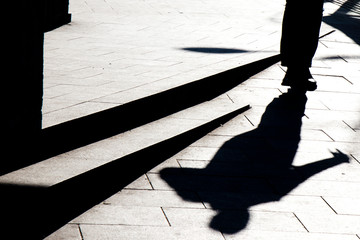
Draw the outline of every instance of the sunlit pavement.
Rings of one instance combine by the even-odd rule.
[[[114,163],[119,167],[93,177],[111,175],[109,195],[97,193],[105,181],[92,179],[96,201],[72,219],[45,233],[51,239],[217,239],[222,240],[249,239],[360,240],[360,51],[359,18],[356,14],[342,10],[332,3],[326,3],[319,47],[311,70],[318,83],[317,91],[295,96],[280,84],[286,69],[277,62],[264,70],[240,80],[238,85],[216,96],[160,118],[52,157],[0,177],[1,183],[43,187],[51,189],[71,185],[83,176],[92,171]],[[43,127],[48,128],[107,110],[123,106],[137,100],[216,75],[221,89],[228,77],[223,72],[279,54],[282,16],[285,0],[172,1],[108,0],[72,0],[69,7],[73,17],[72,23],[45,34],[45,63]],[[175,151],[165,143],[171,138],[178,144],[179,134],[198,129],[209,122],[240,108],[245,108],[237,114]],[[116,176],[132,175],[132,169],[121,170],[122,160],[139,161],[130,165],[136,167],[149,161],[157,163],[140,174],[136,180],[124,186]],[[150,154],[136,154],[159,143],[160,148]],[[72,188],[68,197],[82,199]],[[196,92],[200,96],[210,91],[205,88]],[[159,152],[169,153],[164,160]],[[191,95],[183,94],[184,100]]]

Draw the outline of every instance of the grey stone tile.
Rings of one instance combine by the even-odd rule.
[[[352,155],[356,161],[360,163],[360,153],[356,153],[352,154]]]
[[[310,119],[320,124],[323,121],[327,122],[337,120],[342,121],[353,120],[357,121],[359,117],[359,112],[349,111],[343,111],[333,110],[329,111],[329,110],[310,109],[306,109],[306,116]]]
[[[360,147],[360,132],[358,131],[356,132],[350,129],[350,128],[347,130],[330,129],[326,129],[325,131],[330,137],[336,141],[341,142],[347,142],[358,143]]]
[[[108,225],[81,225],[81,229],[85,240],[91,240],[121,239],[142,240],[186,240],[190,239],[209,240],[223,240],[221,233],[210,229],[204,228],[197,228],[196,226],[190,227],[168,227],[146,226],[130,226]]]
[[[332,141],[333,139],[328,136],[324,131],[320,130],[314,130],[302,129],[301,132],[300,136],[302,140],[325,141]]]
[[[282,92],[286,92],[288,88],[289,87],[286,87],[281,85],[281,81],[278,80],[280,79],[258,79],[254,78],[256,79],[252,79],[249,81],[245,81],[247,82],[242,83],[243,86],[255,88],[261,86],[261,88],[274,89],[278,89]]]
[[[191,143],[191,147],[206,147],[215,148],[219,148],[225,144],[223,143],[225,143],[231,139],[233,138],[230,136],[222,136],[212,135],[208,135],[204,137],[197,141],[192,144]]]
[[[216,154],[219,150],[219,148],[213,147],[201,147],[191,146],[185,149],[177,155],[177,159],[181,160],[204,161],[209,161],[213,159]]]
[[[151,190],[153,189],[151,183],[150,183],[148,178],[147,175],[144,174],[144,175],[140,177],[125,187],[126,189],[130,189],[147,190]]]
[[[225,240],[254,240],[252,239],[261,240],[269,239],[286,240],[290,239],[293,240],[357,240],[356,236],[352,234],[353,235],[343,234],[339,234],[317,233],[305,233],[299,232],[277,231],[262,231],[246,230],[233,235],[225,235]]]
[[[56,184],[81,174],[104,164],[108,163],[108,160],[92,158],[79,158],[69,157],[60,155],[55,157],[54,157],[32,165],[4,175],[0,176],[0,182],[4,184],[28,185],[49,187]]]
[[[308,180],[300,185],[290,192],[290,195],[318,196],[324,196],[339,197],[360,198],[360,186],[359,182],[350,182],[328,181]],[[287,189],[289,185],[294,185],[289,181],[285,183],[278,180],[272,180],[272,183],[275,188],[282,189]]]
[[[257,74],[248,82],[250,82],[256,79],[273,80],[274,80],[278,81],[278,85],[280,83],[279,79],[281,81],[285,74],[285,72],[279,64],[276,64],[272,66]],[[257,86],[259,86],[258,84]]]
[[[323,180],[332,181],[353,182],[360,182],[360,170],[358,162],[352,159],[350,164],[342,164],[331,168],[321,172],[314,175],[309,178],[311,180]],[[306,170],[304,171],[303,172],[300,168],[300,174],[306,174]]]
[[[332,213],[332,209],[330,209],[328,205],[324,202],[322,198],[318,197],[308,196],[298,196],[286,195],[278,201],[262,204],[252,207],[251,210],[271,211],[290,212],[317,212],[327,214]]]
[[[356,131],[360,131],[360,121],[358,120],[353,119],[351,120],[346,120],[344,121],[348,126]],[[360,116],[360,113],[359,114]]]
[[[329,142],[328,145],[328,151],[335,152],[338,150],[342,151],[344,153],[349,155],[351,154],[355,154],[359,152],[359,145],[358,143],[344,142]],[[310,141],[306,143],[302,146],[299,147],[304,147],[304,149],[306,148],[311,149],[308,144],[310,144]],[[325,146],[324,142],[319,142],[319,147],[321,148],[325,147]]]
[[[245,116],[246,115],[242,114],[216,129],[211,133],[214,135],[219,135],[234,136],[250,131],[254,129],[254,127],[250,122]],[[245,112],[246,114],[249,110]]]
[[[48,127],[68,121],[81,117],[88,115],[104,110],[118,106],[118,104],[108,103],[91,102],[87,102],[81,103],[81,101],[80,100],[79,104],[71,106],[67,108],[54,111],[51,112],[43,115],[43,126],[44,128]]]
[[[353,111],[358,112],[360,108],[359,100],[360,98],[360,94],[337,93],[335,93],[319,92],[319,96],[320,97],[324,105],[326,105],[330,110],[341,111]]]
[[[59,229],[57,231],[50,235],[45,238],[47,240],[82,240],[82,238],[79,227],[77,224],[68,224]]]
[[[66,108],[71,107],[78,104],[80,102],[76,101],[64,100],[49,98],[44,98],[43,105],[43,109],[42,109],[44,117],[43,121],[43,127],[47,127],[49,124],[45,123],[50,120],[46,118],[48,116],[45,116],[49,113],[62,109]]]
[[[202,169],[206,168],[206,166],[210,164],[210,161],[200,160],[178,160],[181,167],[182,168],[183,168],[185,172],[188,169],[186,168],[195,169]]]
[[[174,191],[166,191],[144,190],[133,190],[125,189],[116,194],[104,201],[104,204],[108,205],[127,206],[132,206],[155,207],[171,207],[194,208],[204,208],[203,204],[199,201],[193,202],[186,201],[178,195],[184,196],[188,195],[187,199],[194,199],[198,198],[197,194],[193,192],[183,192],[179,194]]]
[[[164,211],[169,220],[170,224],[174,226],[190,227],[195,225],[201,227],[206,228],[210,227],[214,228],[218,228],[225,232],[229,232],[236,233],[243,229],[250,230],[260,230],[285,231],[306,232],[305,228],[301,224],[292,213],[270,212],[254,211],[250,211],[250,215],[249,220],[245,212],[237,210],[231,211],[224,211],[220,212],[206,209],[185,209],[165,208]]]
[[[359,203],[360,199],[358,198],[353,198],[335,197],[324,197],[324,198],[328,204],[332,207],[337,214],[348,215],[355,215],[360,216],[360,207],[358,203]]]
[[[260,106],[267,106],[274,98],[279,96],[281,92],[277,89],[255,88],[247,87],[243,86],[245,87],[239,87],[235,89],[228,92],[229,97],[236,103],[244,103],[244,99],[248,99],[247,103],[251,105],[251,106],[255,105]]]
[[[168,223],[160,207],[152,207],[130,206],[103,205],[97,205],[83,214],[71,221],[71,223],[81,224],[104,225],[108,224],[127,225],[159,226],[168,226]]]
[[[358,144],[356,143],[339,142],[321,141],[302,140],[298,145],[297,152],[312,153],[319,153],[324,154],[327,152],[335,152],[338,150],[342,151],[345,154],[351,154],[359,152],[358,148]],[[271,142],[272,147],[279,150],[280,151],[285,151],[287,148],[289,141],[283,140],[278,140],[276,139]]]
[[[331,214],[327,214],[329,215],[315,213],[309,214],[301,213],[297,213],[296,215],[309,232],[316,233],[322,233],[345,234],[357,234],[360,227],[360,218],[357,216],[341,215]]]
[[[257,127],[259,124],[261,120],[261,117],[264,113],[266,109],[266,107],[265,106],[261,106],[251,105],[251,109],[244,113],[244,114],[249,121],[250,121],[253,126]]]
[[[191,111],[185,110],[179,112],[172,115],[174,118],[185,119],[198,119],[211,120],[234,110],[245,106],[249,104],[245,102],[238,103],[240,104],[234,104],[226,95],[222,95],[212,100],[207,102],[201,103],[191,108]]]
[[[161,163],[152,169],[148,171],[150,172],[148,173],[158,173],[162,170],[166,168],[175,168],[180,166],[175,156],[173,157]]]
[[[316,80],[318,83],[318,87],[317,91],[329,91],[336,92],[338,91],[353,92],[354,89],[353,84],[346,79],[342,76],[332,76],[326,75],[328,76],[318,75],[313,75]]]

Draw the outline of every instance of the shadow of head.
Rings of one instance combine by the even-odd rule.
[[[218,214],[211,220],[210,225],[211,228],[225,234],[234,234],[240,230],[238,229],[244,229],[246,226],[250,218],[249,212],[245,209],[244,210],[230,211],[224,211],[218,212]]]

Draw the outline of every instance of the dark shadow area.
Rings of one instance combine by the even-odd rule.
[[[359,0],[349,0],[347,1],[343,1],[342,7],[333,14],[330,16],[325,16],[323,19],[324,22],[337,29],[345,34],[355,42],[360,45],[360,16],[359,12],[351,14],[347,14],[352,11],[351,9],[359,3]],[[330,1],[328,2],[332,2],[334,1]]]
[[[47,236],[78,216],[106,199],[116,193],[135,180],[156,166],[207,134],[211,131],[247,110],[249,106],[241,108],[205,124],[169,139],[138,151],[119,159],[48,188],[32,186],[0,185],[1,198],[0,199],[0,207],[2,223],[1,226],[3,236],[11,236],[15,239],[42,239]]]
[[[276,98],[268,105],[259,125],[256,129],[237,136],[226,142],[219,150],[207,167],[202,169],[196,168],[167,168],[161,171],[161,176],[184,200],[209,204],[218,213],[209,224],[211,228],[230,234],[236,233],[246,227],[250,217],[249,208],[255,205],[279,200],[310,177],[324,170],[349,161],[349,157],[340,152],[333,153],[334,157],[295,167],[292,164],[299,145],[302,121],[307,100],[304,92],[296,92],[290,91]],[[190,191],[197,193],[198,198],[192,199],[187,195],[182,194]]]
[[[1,151],[2,155],[0,163],[0,170],[3,165],[12,164],[12,159],[22,159],[25,153],[32,156],[35,151],[37,141],[41,130],[42,114],[43,78],[43,50],[44,34],[43,30],[44,0],[34,1],[20,0],[18,1],[6,1],[2,2],[2,9],[4,10],[1,15],[2,29],[2,49],[1,54],[2,58],[1,85],[1,117],[0,121],[2,142],[1,145]]]
[[[222,48],[201,47],[189,47],[187,48],[182,48],[182,50],[197,52],[203,53],[218,54],[228,54],[241,53],[252,52],[250,51],[240,49]]]
[[[66,22],[70,21],[70,15],[67,13],[69,0],[38,0],[34,1],[22,0],[16,1],[6,1],[2,3],[3,14],[1,14],[2,30],[2,63],[1,108],[1,119],[0,121],[2,142],[1,146],[2,158],[0,162],[0,174],[7,172],[22,166],[38,158],[39,144],[42,126],[43,80],[43,64],[44,32],[60,26]]]
[[[118,134],[172,114],[203,102],[208,101],[222,94],[248,79],[250,77],[279,61],[279,55],[270,57],[196,81],[147,97],[110,109],[47,128],[42,130],[41,135],[41,151],[37,157],[22,157],[18,159],[14,158],[8,161],[4,161],[0,163],[0,174],[2,174],[57,155],[86,145]]]
[[[51,31],[55,29],[71,22],[71,15],[72,14],[68,13],[69,9],[69,0],[42,0],[45,2],[44,27],[44,31],[46,32]]]

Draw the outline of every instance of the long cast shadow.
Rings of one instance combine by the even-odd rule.
[[[236,116],[249,109],[248,105],[193,129],[138,151],[70,179],[48,188],[33,186],[23,186],[7,184],[0,184],[0,189],[1,195],[0,199],[1,227],[3,236],[14,236],[14,239],[42,239],[69,222],[73,219],[106,199],[121,190],[126,186],[159,164],[177,153],[208,133]]]
[[[2,161],[0,164],[0,174],[4,174],[9,172],[43,160],[74,149],[102,140],[140,126],[155,120],[159,119],[201,103],[212,99],[224,93],[245,81],[250,77],[258,73],[279,61],[280,59],[279,55],[276,55],[257,61],[202,79],[156,94],[133,101],[123,105],[50,127],[42,130],[40,138],[40,148],[39,152],[34,154],[29,157],[26,153],[21,155],[18,159],[11,159],[11,161]]]
[[[344,162],[348,162],[349,158],[344,154],[340,152],[333,153],[333,157],[298,167],[292,165],[300,140],[302,120],[307,99],[304,92],[296,92],[290,91],[276,98],[268,105],[259,125],[256,129],[237,136],[226,142],[219,150],[207,167],[203,169],[195,168],[167,168],[161,171],[161,177],[186,201],[202,202],[210,205],[212,209],[216,210],[217,214],[209,224],[211,228],[230,234],[236,233],[246,227],[250,216],[248,209],[252,206],[263,203],[278,201],[292,190],[315,174]],[[200,199],[191,199],[188,194],[184,195],[187,191],[197,192]]]
[[[249,51],[241,49],[226,48],[222,48],[204,47],[185,47],[187,48],[182,48],[182,50],[190,51],[195,52],[217,54],[229,54],[242,53],[249,52]]]

